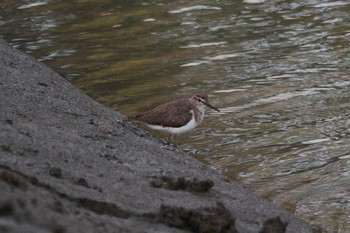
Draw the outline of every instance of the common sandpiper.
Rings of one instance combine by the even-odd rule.
[[[160,105],[151,110],[144,113],[140,113],[133,116],[129,117],[130,120],[133,120],[146,123],[149,128],[169,133],[167,140],[169,143],[172,135],[176,136],[187,132],[193,129],[197,126],[203,121],[206,107],[208,107],[220,112],[217,108],[211,105],[208,100],[208,95],[205,93],[198,93],[189,98],[174,100],[170,102]]]

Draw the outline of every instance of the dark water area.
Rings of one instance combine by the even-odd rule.
[[[322,227],[331,232],[350,232],[350,70],[350,1],[315,0],[293,1],[282,0],[206,1],[151,1],[43,0],[23,1],[7,0],[0,2],[0,36],[22,51],[30,54],[57,71],[96,100],[126,115],[146,110],[171,99],[190,96],[199,91],[205,91],[209,94],[212,104],[221,109],[220,113],[209,110],[201,126],[190,132],[178,137],[178,144],[191,155],[212,166],[222,170],[231,180],[244,183],[258,194],[300,216],[313,225]],[[165,134],[151,133],[165,139]]]

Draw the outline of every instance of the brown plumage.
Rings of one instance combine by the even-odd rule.
[[[144,113],[140,113],[133,116],[129,117],[130,120],[134,120],[142,122],[153,125],[157,125],[165,127],[180,127],[187,124],[191,120],[192,116],[190,102],[186,99],[178,99],[180,100],[175,100],[161,105],[149,111]]]

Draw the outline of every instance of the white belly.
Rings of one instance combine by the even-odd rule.
[[[185,125],[181,127],[166,127],[155,125],[150,125],[148,124],[147,126],[153,129],[166,132],[170,134],[176,135],[181,134],[182,134],[189,131],[193,129],[197,126],[197,121],[196,123],[195,118],[193,112],[192,113],[192,117],[190,121]]]

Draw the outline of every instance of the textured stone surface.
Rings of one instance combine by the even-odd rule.
[[[122,115],[94,101],[50,69],[29,56],[8,46],[5,42],[0,40],[0,214],[0,232],[23,233],[32,233],[50,232],[54,233],[139,232],[227,232],[249,233],[268,232],[295,232],[302,233],[313,232],[308,224],[284,210],[258,197],[241,184],[228,182],[216,171],[202,164],[194,159],[167,146],[136,126],[122,120]]]

